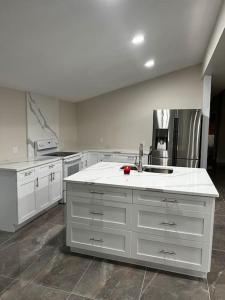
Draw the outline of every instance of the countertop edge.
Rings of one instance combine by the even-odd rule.
[[[91,185],[109,187],[122,188],[135,190],[139,190],[155,192],[167,193],[184,195],[188,195],[205,197],[212,198],[218,198],[219,196],[219,194],[205,194],[193,192],[187,192],[172,190],[163,189],[151,188],[136,187],[124,185],[108,184],[89,182],[84,182],[73,180],[64,179],[63,181],[65,182],[78,184]]]
[[[33,168],[43,165],[55,162],[62,160],[61,158],[52,158],[52,159],[36,161],[33,161],[33,162],[37,162],[37,164],[35,163],[35,165],[34,166],[30,166],[18,168],[13,168],[1,167],[1,164],[0,167],[0,171],[1,171],[18,172]],[[15,162],[15,164],[17,163],[19,162]],[[7,164],[8,163],[4,164],[7,165]],[[12,162],[11,164],[13,164]]]

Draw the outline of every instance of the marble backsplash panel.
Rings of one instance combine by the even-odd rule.
[[[34,158],[34,147],[35,141],[45,139],[54,139],[59,145],[59,100],[48,97],[43,96],[29,92],[26,94],[27,114],[27,146],[28,158]]]

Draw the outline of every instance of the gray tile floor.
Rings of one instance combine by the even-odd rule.
[[[0,231],[0,300],[11,300],[63,300],[86,300],[90,299],[115,300],[158,300],[162,299],[203,300],[207,299],[218,300],[225,299],[225,171],[212,176],[214,181],[220,193],[220,197],[216,203],[215,225],[212,262],[212,268],[207,280],[202,280],[185,276],[153,270],[105,260],[97,259],[91,257],[71,254],[65,245],[64,205],[58,205],[14,234]]]

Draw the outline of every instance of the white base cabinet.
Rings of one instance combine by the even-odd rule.
[[[8,171],[4,170],[0,171],[0,187],[1,191],[0,198],[0,230],[10,231],[13,232],[18,228],[26,221],[38,214],[45,209],[51,206],[62,198],[62,161],[60,160],[49,164],[46,164],[20,172]]]
[[[106,187],[99,185],[90,185],[66,182],[67,210],[67,245],[71,247],[71,251],[115,259],[132,263],[156,267],[170,271],[201,277],[205,277],[210,270],[212,245],[214,211],[215,199],[208,197],[175,194],[137,190],[133,190],[126,188]]]

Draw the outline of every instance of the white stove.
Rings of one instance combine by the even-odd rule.
[[[44,156],[49,157],[59,157],[62,159],[63,163],[63,178],[67,177],[80,171],[82,166],[82,154],[78,152],[74,152],[58,151],[58,149],[56,141],[52,139],[47,139],[45,140],[39,140],[35,142],[35,158],[37,159]]]

